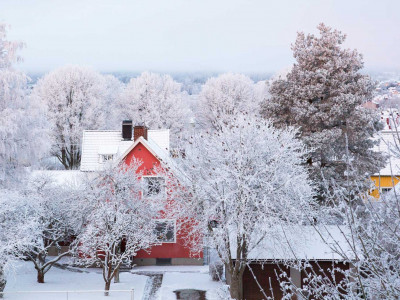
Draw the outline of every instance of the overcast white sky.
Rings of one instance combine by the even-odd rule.
[[[348,34],[347,46],[358,49],[364,56],[367,69],[380,70],[400,70],[400,0],[373,1],[369,0],[230,0],[28,0],[0,0],[0,21],[10,24],[9,38],[24,41],[27,47],[21,53],[25,61],[18,67],[28,72],[47,71],[66,64],[79,64],[88,65],[100,71],[222,71],[247,72],[272,72],[287,68],[293,62],[290,45],[295,39],[297,31],[316,32],[315,26],[321,21]]]

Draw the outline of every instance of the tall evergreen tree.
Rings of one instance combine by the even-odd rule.
[[[297,39],[292,48],[296,62],[285,78],[279,78],[272,83],[270,91],[270,97],[262,103],[262,114],[273,120],[275,126],[282,127],[289,125],[300,127],[300,137],[312,150],[307,162],[310,168],[312,177],[319,185],[322,192],[324,188],[323,177],[329,181],[333,179],[344,187],[349,176],[364,178],[378,171],[384,165],[382,154],[373,151],[374,142],[372,138],[380,128],[378,112],[362,107],[363,103],[371,99],[374,88],[374,84],[368,76],[360,73],[363,66],[362,55],[355,50],[344,49],[342,44],[345,40],[346,35],[321,23],[318,27],[320,37],[310,34],[298,33]],[[345,162],[349,155],[353,161],[354,171],[351,175],[347,173]]]

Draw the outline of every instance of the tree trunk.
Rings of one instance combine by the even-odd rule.
[[[111,281],[107,281],[105,284],[105,291],[104,296],[109,296],[109,292],[111,283]]]
[[[242,277],[241,275],[236,273],[237,272],[232,272],[232,274],[230,276],[230,286],[229,288],[231,297],[234,299],[241,300],[243,299]]]
[[[5,274],[3,272],[1,266],[0,269],[0,298],[3,298],[3,292],[5,288],[6,284]]]
[[[120,273],[120,269],[119,266],[116,270],[114,277],[114,283],[119,283],[120,281],[120,276],[119,278]]]
[[[44,283],[44,275],[45,275],[43,271],[44,270],[37,270],[37,282],[40,283]]]

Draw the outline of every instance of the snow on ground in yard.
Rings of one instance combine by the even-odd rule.
[[[171,266],[136,266],[130,271],[134,273],[137,272],[154,272],[158,273],[171,272],[175,272],[204,273],[208,274],[209,267],[208,265],[202,266],[180,265],[175,265]]]
[[[32,300],[91,300],[99,299],[130,300],[131,296],[130,290],[134,289],[134,300],[141,300],[148,277],[127,272],[120,273],[120,284],[111,283],[110,297],[104,297],[102,292],[88,293],[83,293],[82,290],[104,290],[104,282],[100,269],[83,269],[84,273],[70,271],[61,269],[54,267],[47,272],[45,276],[45,284],[40,284],[36,282],[36,272],[32,262],[19,262],[14,273],[9,275],[5,290],[6,293],[4,299],[17,300],[23,300],[27,299]],[[68,298],[65,292],[63,293],[11,293],[15,291],[82,291],[77,293],[69,293]],[[111,290],[129,290],[125,292],[114,292]]]
[[[219,282],[212,281],[208,273],[200,273],[198,272],[189,274],[185,272],[165,272],[164,275],[162,284],[160,289],[158,293],[159,299],[163,300],[176,299],[176,295],[173,291],[184,289],[191,289],[202,290],[207,291],[206,296],[208,300],[214,300],[220,299],[218,292],[223,288],[223,284]]]

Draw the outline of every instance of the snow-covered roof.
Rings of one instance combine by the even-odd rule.
[[[169,156],[169,129],[163,129],[161,130],[148,130],[148,139],[146,140],[142,137],[141,137],[135,141],[129,140],[127,141],[122,139],[121,131],[99,131],[87,130],[83,132],[82,149],[81,166],[80,171],[99,171],[103,169],[104,163],[100,156],[109,154],[115,156],[114,161],[118,162],[128,154],[139,141],[141,142],[160,159],[167,160]]]
[[[382,131],[379,135],[380,143],[373,150],[378,151],[388,155],[389,157],[388,161],[384,168],[380,170],[380,172],[373,175],[377,176],[379,175],[383,176],[400,175],[400,137],[400,133],[397,135],[396,131]]]
[[[248,256],[248,260],[279,260],[298,259],[303,260],[307,259],[314,260],[330,260],[334,259],[339,260],[350,259],[354,257],[351,251],[351,248],[346,239],[348,236],[346,232],[349,232],[342,226],[337,226],[331,225],[318,228],[318,232],[315,227],[309,226],[286,227],[275,230],[261,241],[255,248],[251,250]],[[230,251],[235,256],[237,251]],[[345,253],[346,257],[341,256]],[[232,250],[234,249],[235,245],[233,245]]]

